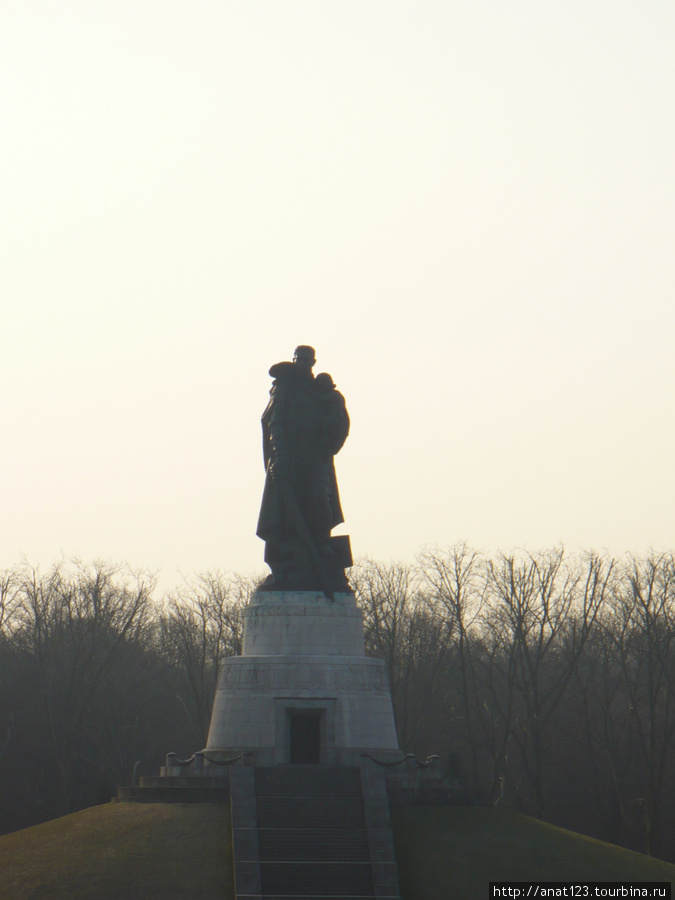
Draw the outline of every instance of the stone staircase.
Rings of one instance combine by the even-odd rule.
[[[296,765],[273,767],[243,767],[231,771],[231,793],[236,893],[237,900],[320,900],[398,900],[399,894],[385,783],[383,778],[369,773],[364,780],[359,768]]]

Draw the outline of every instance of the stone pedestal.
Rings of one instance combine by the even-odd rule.
[[[337,593],[332,601],[320,592],[287,592],[261,591],[255,594],[246,610],[242,656],[224,660],[219,679],[205,754],[212,758],[227,758],[249,751],[252,765],[265,766],[293,763],[339,765],[359,765],[362,751],[384,758],[400,758],[389,689],[383,661],[364,656],[362,618],[353,593]]]

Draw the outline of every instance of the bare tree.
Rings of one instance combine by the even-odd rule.
[[[513,555],[502,555],[488,564],[488,590],[490,594],[490,610],[484,622],[492,649],[500,651],[491,658],[500,663],[502,680],[506,688],[507,704],[500,709],[505,720],[510,722],[510,734],[518,748],[523,771],[533,790],[535,813],[542,818],[546,815],[545,769],[549,755],[546,740],[547,729],[575,671],[604,599],[613,566],[591,553],[579,564],[566,560],[562,547],[546,553],[528,554],[518,559]]]
[[[4,635],[7,629],[11,627],[11,623],[18,604],[18,598],[20,586],[19,580],[15,571],[11,570],[0,571],[0,635]]]
[[[166,602],[159,629],[159,642],[164,658],[175,668],[177,684],[176,698],[182,709],[194,740],[202,747],[206,743],[220,660],[224,657],[241,654],[243,635],[243,611],[256,585],[254,579],[236,575],[227,575],[216,571],[198,575],[169,596]]]
[[[643,812],[646,852],[651,854],[658,843],[664,826],[663,800],[666,795],[665,787],[675,779],[675,560],[672,554],[652,555],[642,561],[630,556],[620,587],[613,596],[612,607],[614,618],[611,633],[617,647],[623,681],[629,697],[630,724],[635,742],[639,750],[639,771],[644,773],[640,802]]]
[[[480,782],[478,751],[478,737],[475,732],[475,709],[478,699],[477,682],[473,649],[480,629],[480,621],[485,595],[485,581],[482,570],[482,560],[478,553],[462,542],[447,550],[429,549],[422,552],[418,558],[422,581],[430,605],[444,622],[444,630],[454,644],[458,664],[459,680],[456,689],[457,696],[454,700],[458,705],[464,725],[465,739],[471,762],[471,782],[475,791]],[[453,724],[457,725],[457,716],[453,716]],[[495,773],[496,780],[500,774]]]
[[[400,744],[406,750],[456,756],[469,762],[471,786],[485,794],[505,786],[504,801],[562,825],[671,858],[675,829],[670,820],[675,796],[675,569],[673,554],[655,554],[618,563],[594,554],[569,556],[560,548],[540,553],[500,554],[490,558],[461,545],[424,551],[413,565],[362,560],[351,574],[364,617],[367,653],[385,659],[390,680]],[[189,752],[205,742],[220,658],[241,652],[244,608],[255,585],[253,579],[216,572],[195,576],[159,604],[152,601],[153,578],[102,562],[88,566],[64,563],[42,573],[26,564],[0,576],[0,833],[103,800],[116,785],[129,779],[134,760],[143,759],[154,772],[168,748]]]
[[[79,785],[76,769],[91,751],[94,722],[110,717],[111,709],[101,709],[104,682],[116,677],[124,664],[127,648],[138,641],[148,625],[151,593],[154,585],[152,578],[104,563],[87,566],[76,563],[72,571],[61,565],[54,566],[45,576],[26,565],[21,572],[17,599],[15,643],[34,664],[32,676],[42,715],[37,717],[45,726],[41,735],[42,745],[48,747],[50,761],[57,773],[62,809],[69,813],[77,803],[74,792]],[[22,716],[24,727],[30,728],[32,723]]]
[[[423,713],[424,705],[413,701],[420,689],[414,675],[426,672],[420,664],[420,656],[424,656],[428,676],[431,657],[429,651],[434,647],[442,652],[443,641],[437,643],[443,624],[435,621],[433,612],[427,608],[421,593],[419,573],[413,566],[398,563],[384,564],[363,558],[351,571],[350,578],[364,616],[364,634],[367,654],[384,659],[389,677],[399,741],[406,748],[413,746],[419,737],[420,717]],[[433,683],[426,677],[429,695]]]

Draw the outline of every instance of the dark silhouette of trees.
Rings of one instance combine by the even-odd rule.
[[[557,711],[579,662],[603,601],[612,566],[593,556],[581,561],[566,561],[562,547],[545,554],[528,554],[521,559],[503,555],[488,563],[487,580],[490,601],[484,626],[489,644],[499,649],[492,661],[501,658],[500,678],[507,685],[508,709],[502,708],[503,719],[510,722],[510,737],[519,757],[519,780],[514,789],[532,798],[534,814],[541,818],[547,817],[546,770],[552,758],[551,745],[561,739],[553,725]]]
[[[446,668],[448,706],[452,713],[444,743],[450,755],[445,767],[457,774],[457,757],[452,749],[459,737],[466,748],[469,765],[468,779],[473,791],[478,790],[481,783],[478,748],[479,738],[474,708],[479,696],[477,676],[477,653],[472,651],[479,639],[485,597],[484,580],[480,570],[480,560],[477,552],[460,543],[446,552],[435,549],[428,549],[419,555],[417,568],[421,578],[428,604],[445,624],[445,631],[451,639],[450,645],[454,664]],[[503,755],[501,751],[493,754],[495,759],[493,781],[499,784],[501,767],[495,761]]]
[[[413,564],[360,560],[350,574],[364,617],[366,652],[386,660],[401,749],[421,755],[439,753],[448,773],[463,776],[470,792],[481,802],[500,801],[551,822],[675,861],[675,560],[672,553],[614,559],[596,554],[567,554],[561,546],[541,553],[502,553],[490,557],[463,545],[425,550]],[[129,783],[137,759],[146,773],[156,772],[169,749],[186,756],[205,745],[220,659],[241,652],[244,610],[255,580],[217,572],[194,576],[165,598],[156,599],[152,577],[105,563],[56,565],[44,574],[25,564],[0,575],[0,833],[107,800],[119,784]]]
[[[415,568],[398,563],[384,564],[364,558],[355,565],[350,578],[364,616],[364,637],[367,654],[384,660],[389,674],[395,720],[400,741],[412,751],[424,741],[424,736],[429,731],[428,710],[434,702],[442,709],[445,704],[443,681],[440,676],[452,638],[452,623],[440,615],[423,592],[420,574]]]
[[[67,573],[63,565],[55,566],[44,576],[27,565],[14,574],[13,608],[5,622],[3,647],[8,678],[3,683],[3,709],[10,722],[16,779],[20,783],[30,775],[32,806],[66,813],[81,807],[92,795],[92,782],[108,781],[112,786],[126,762],[123,750],[123,732],[131,727],[127,718],[134,708],[134,689],[139,670],[144,671],[143,649],[150,626],[151,579],[140,575],[135,577],[102,563],[87,567],[79,565]]]
[[[503,802],[538,817],[649,853],[673,859],[675,795],[675,597],[672,553],[616,560],[593,553],[569,555],[560,547],[541,553],[499,554],[491,559],[463,545],[423,551],[415,565],[388,565],[362,560],[353,581],[364,613],[368,651],[387,660],[401,748],[418,754],[441,753],[450,772],[462,771],[473,794],[488,803],[503,794]]]
[[[628,714],[625,723],[630,738],[635,766],[633,780],[640,796],[635,801],[641,810],[647,852],[652,852],[667,822],[673,822],[672,800],[668,803],[668,785],[675,783],[675,572],[673,556],[654,555],[644,560],[629,558],[624,577],[611,600],[612,622],[610,631],[616,654],[624,693],[628,702]]]
[[[176,687],[175,698],[187,732],[199,750],[206,744],[220,661],[223,657],[241,654],[243,634],[243,610],[255,586],[254,581],[237,575],[229,576],[216,572],[196,576],[168,597],[160,617],[157,632],[158,645],[162,656],[173,668]]]

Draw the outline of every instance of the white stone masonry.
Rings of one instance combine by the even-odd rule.
[[[352,593],[338,593],[333,600],[318,592],[259,592],[255,594],[246,610],[242,656],[224,660],[218,682],[206,752],[223,757],[253,751],[252,762],[257,765],[285,764],[292,761],[290,720],[293,715],[312,715],[320,719],[320,764],[357,764],[363,751],[383,758],[399,756],[390,692],[383,661],[364,656],[362,616]]]

